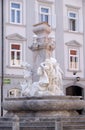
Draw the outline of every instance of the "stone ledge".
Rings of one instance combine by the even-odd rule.
[[[80,97],[76,96],[77,97],[69,96],[41,96],[37,97],[33,96],[35,97],[21,97],[17,98],[19,97],[15,98],[6,98],[3,104],[4,109],[8,111],[62,111],[66,110],[70,111],[75,110],[80,110],[84,108],[85,108],[85,102],[84,100],[80,100]]]

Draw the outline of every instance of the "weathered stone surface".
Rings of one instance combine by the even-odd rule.
[[[80,110],[84,108],[85,108],[85,102],[84,100],[80,100],[80,97],[74,96],[76,97],[70,96],[41,96],[43,97],[37,96],[39,97],[27,97],[11,98],[6,98],[3,104],[4,109],[8,111],[9,113],[12,112],[17,113],[17,114],[21,112],[22,114],[22,111],[29,116],[35,116],[33,115],[38,116],[65,116],[78,115],[78,112],[77,114],[76,110]]]
[[[41,37],[46,36],[44,37],[49,36],[47,35],[51,32],[51,28],[46,22],[42,22],[44,23],[35,24],[33,30],[34,33],[40,37],[41,35]]]

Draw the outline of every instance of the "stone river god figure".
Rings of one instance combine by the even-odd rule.
[[[40,77],[38,82],[35,82],[27,86],[27,84],[24,88],[25,88],[23,92],[23,88],[22,91],[22,94],[25,96],[36,96],[40,95],[38,96],[49,95],[65,95],[63,94],[62,79],[62,75],[63,73],[60,67],[59,66],[59,65],[56,60],[57,59],[55,59],[51,57],[52,58],[47,59],[43,62],[41,63],[37,71],[37,73]]]

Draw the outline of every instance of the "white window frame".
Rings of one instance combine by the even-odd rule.
[[[22,24],[22,3],[21,2],[17,2],[11,1],[10,4],[10,23],[15,24]],[[15,19],[14,22],[12,22],[11,11],[13,9],[15,10]],[[11,6],[12,3],[19,4],[20,4],[20,9],[13,8]],[[16,12],[19,11],[20,11],[20,22],[17,22],[17,16],[16,18],[17,13]]]
[[[69,31],[78,32],[78,26],[79,28],[78,21],[78,12],[70,11],[68,11],[68,25]],[[71,29],[73,28],[69,26],[71,26],[70,23],[71,18],[73,20],[75,20],[75,30]],[[75,14],[76,17],[71,17],[70,14],[71,13]]]
[[[40,6],[40,7],[39,20],[40,22],[43,22],[43,21],[45,22],[47,21],[44,21],[45,20],[42,21],[41,20],[41,14],[44,15],[48,15],[48,22],[46,23],[50,24],[51,22],[50,18],[51,14],[51,8],[47,6]],[[43,8],[48,9],[48,13],[42,12],[41,9]]]
[[[79,54],[79,49],[77,48],[73,49],[75,48],[69,48],[69,70],[76,71],[80,70],[79,69],[79,63],[80,59]],[[77,58],[78,62],[77,60],[78,64],[77,62],[77,67],[78,68],[74,67],[76,63],[75,60],[73,64],[72,62],[72,67],[70,67],[71,62],[70,59],[71,56],[72,56],[74,61],[76,56]],[[77,55],[72,55],[70,54],[70,51],[73,50],[77,52]]]
[[[21,67],[22,59],[22,44],[20,43],[15,42],[17,43],[10,43],[10,66],[15,67]],[[15,63],[13,66],[11,59],[12,61],[11,56],[11,52],[14,51],[15,53]],[[20,65],[16,64],[17,54],[16,53],[19,52],[20,52],[20,64],[18,64]],[[20,45],[20,50],[15,50],[17,49],[13,50],[11,48],[12,44],[13,45]]]

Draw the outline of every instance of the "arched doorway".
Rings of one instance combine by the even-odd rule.
[[[72,86],[67,87],[66,90],[66,95],[75,96],[83,96],[81,97],[85,96],[83,94],[83,88],[80,88],[82,87],[72,85]]]
[[[66,95],[71,96],[82,96],[82,100],[84,97],[83,90],[84,92],[83,88],[80,88],[82,87],[72,85],[72,86],[67,87],[66,90]],[[82,114],[82,111],[84,110],[78,110],[78,113],[81,114]]]

